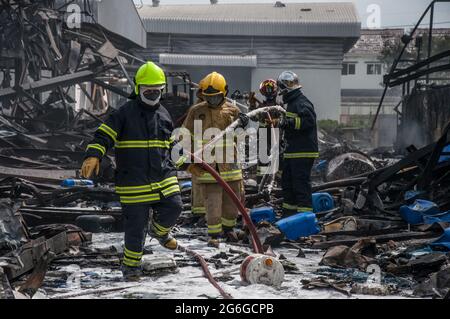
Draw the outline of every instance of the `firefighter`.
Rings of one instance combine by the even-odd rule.
[[[261,113],[258,119],[259,123],[258,136],[258,145],[263,145],[259,142],[261,138],[265,138],[267,142],[267,154],[270,154],[272,143],[272,135],[271,126],[269,120],[272,119],[273,121],[278,114],[269,114],[271,115],[270,119],[267,113]],[[258,106],[260,107],[264,107],[277,105],[277,82],[272,79],[267,79],[262,82],[259,89],[261,93],[265,100]],[[258,158],[257,171],[257,183],[260,184],[265,174],[269,174],[269,169],[270,163],[263,162]]]
[[[286,115],[279,124],[280,129],[283,129],[287,145],[284,153],[282,179],[282,185],[284,201],[283,202],[283,217],[287,217],[302,212],[312,212],[312,207],[311,172],[314,161],[319,155],[318,150],[316,115],[313,104],[308,99],[302,92],[298,77],[294,72],[289,71],[285,71],[280,74],[277,82],[279,94],[283,97],[283,102],[286,106]]]
[[[203,136],[204,131],[213,128],[223,130],[237,119],[241,119],[241,125],[245,127],[249,121],[248,117],[240,113],[239,109],[226,101],[228,90],[225,78],[217,72],[212,72],[202,82],[202,97],[204,101],[190,108],[183,125],[190,133],[197,149],[208,143],[213,136]],[[203,190],[209,239],[208,246],[219,247],[220,239],[237,240],[237,234],[234,230],[238,211],[232,201],[223,189],[210,174],[205,171],[197,164],[193,163],[188,167],[188,171],[193,175],[193,183],[199,183]],[[241,193],[242,170],[237,162],[237,154],[234,139],[228,140],[224,138],[214,148],[215,155],[223,150],[223,159],[227,157],[227,152],[233,152],[233,162],[217,161],[217,156],[213,156],[213,162],[209,164],[218,171],[221,176],[239,197]],[[194,134],[194,121],[199,121],[202,125],[202,137]]]
[[[84,177],[89,179],[94,172],[98,175],[100,161],[110,148],[115,147],[115,155],[117,167],[115,182],[115,190],[120,198],[124,220],[125,243],[122,270],[124,277],[128,280],[137,280],[141,274],[141,261],[147,229],[151,238],[156,238],[163,247],[173,250],[177,249],[177,241],[171,236],[170,232],[182,210],[182,204],[179,185],[176,174],[176,168],[170,156],[174,143],[172,138],[173,124],[170,114],[160,103],[161,94],[166,84],[166,78],[163,70],[152,62],[148,62],[139,68],[136,74],[134,93],[129,101],[109,116],[105,123],[98,128],[91,143],[87,146],[86,157],[81,170]],[[149,225],[150,210],[154,211]]]
[[[196,218],[196,223],[204,225],[204,218],[206,214],[206,210],[204,202],[203,189],[203,185],[198,183],[193,178],[192,182],[191,197],[192,198],[191,203],[191,210],[193,214]],[[196,94],[197,98],[196,104],[203,102],[202,90],[201,89],[204,78],[199,83],[199,87]]]

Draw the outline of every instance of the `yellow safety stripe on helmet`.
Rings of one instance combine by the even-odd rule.
[[[136,267],[140,266],[141,262],[142,261],[139,261],[131,260],[126,257],[124,257],[123,262],[124,265],[131,267]]]
[[[86,150],[90,149],[90,148],[99,150],[102,154],[103,155],[105,155],[106,151],[106,148],[99,144],[90,144],[88,145]]]
[[[223,218],[221,219],[222,221],[222,225],[228,227],[234,227],[236,224],[236,219],[227,219]]]
[[[112,128],[105,124],[101,124],[98,130],[103,132],[109,136],[114,142],[117,142],[117,132],[112,129]]]
[[[124,251],[124,255],[125,254],[129,257],[135,258],[139,258],[143,256],[143,252],[135,252],[130,250],[125,247]]]
[[[160,140],[128,140],[126,141],[118,141],[115,146],[117,148],[166,148],[170,148],[170,146],[171,142],[167,140],[168,141]]]
[[[319,153],[317,152],[300,152],[298,153],[284,153],[284,158],[288,159],[299,158],[317,158],[319,157]]]
[[[313,208],[311,207],[297,207],[297,211],[300,212],[312,212],[313,210]]]
[[[297,210],[297,206],[296,205],[292,205],[287,203],[283,203],[282,206],[282,208],[292,210]]]
[[[206,208],[204,207],[200,207],[200,206],[198,207],[192,207],[191,209],[193,214],[205,214],[206,212]]]
[[[115,187],[116,193],[121,194],[129,194],[138,193],[151,192],[168,186],[172,184],[177,184],[178,180],[176,176],[172,176],[172,177],[167,178],[160,182],[156,182],[151,184],[146,185],[132,186],[117,186]]]
[[[159,201],[160,199],[160,195],[158,194],[147,194],[149,195],[129,196],[120,196],[120,202],[124,204],[140,203],[145,202]]]
[[[172,194],[179,192],[181,192],[180,186],[178,185],[175,185],[168,187],[160,191],[166,197]]]
[[[208,233],[210,234],[214,234],[221,233],[222,231],[222,224],[218,224],[214,225],[208,225]]]

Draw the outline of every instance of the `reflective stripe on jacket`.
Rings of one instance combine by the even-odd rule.
[[[316,116],[313,104],[306,98],[300,90],[296,90],[289,93],[284,97],[284,101],[287,105],[286,117],[293,120],[288,122],[289,124],[285,130],[286,148],[284,155],[284,159],[301,158],[319,158]]]
[[[167,110],[162,106],[151,108],[141,104],[138,100],[131,100],[110,115],[105,123],[98,128],[91,143],[87,147],[87,157],[96,157],[100,158],[106,154],[108,150],[114,147],[117,167],[115,179],[116,185],[116,192],[120,197],[121,204],[133,204],[154,202],[181,192],[176,175],[175,165],[171,159],[171,152],[174,142],[171,136],[173,129],[172,120]]]
[[[212,139],[207,136],[194,136],[194,121],[201,121],[202,125],[202,133],[209,129],[217,129],[221,131],[225,129],[238,118],[239,109],[226,101],[221,107],[215,108],[209,107],[205,101],[195,105],[190,108],[183,125],[190,133],[192,138],[192,147],[197,146],[191,151],[195,151],[199,146],[207,144]],[[211,152],[213,160],[219,158],[219,154],[223,155],[222,160],[229,159],[228,155],[232,154],[231,163],[219,163],[213,162],[208,164],[214,167],[225,181],[237,181],[242,180],[242,171],[238,162],[236,146],[234,139],[224,136],[222,141],[219,141]],[[215,183],[216,181],[208,172],[199,177],[192,177],[197,183]]]

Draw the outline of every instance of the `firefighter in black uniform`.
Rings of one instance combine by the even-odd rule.
[[[171,229],[174,225],[182,210],[182,204],[179,185],[176,174],[176,165],[171,159],[171,151],[174,146],[174,142],[171,136],[173,129],[173,124],[170,114],[159,102],[166,83],[164,71],[152,62],[148,62],[137,70],[135,78],[135,90],[131,100],[110,115],[104,124],[100,125],[95,134],[94,138],[87,148],[86,158],[82,167],[82,176],[89,178],[94,173],[99,174],[99,162],[109,149],[115,147],[117,170],[115,180],[116,192],[119,196],[124,217],[125,244],[122,271],[127,280],[137,280],[141,274],[141,261],[147,229],[151,238],[156,238],[163,247],[173,250],[177,249],[177,242],[170,234]],[[150,208],[153,212],[149,228]]]
[[[312,207],[311,172],[314,161],[319,155],[318,150],[316,115],[313,105],[302,92],[298,77],[296,74],[290,71],[284,71],[279,77],[277,82],[279,93],[283,98],[283,102],[286,106],[286,115],[279,124],[279,127],[284,130],[285,141],[287,145],[284,153],[282,183],[283,195],[284,199],[283,204],[283,217],[287,217],[302,212],[312,212]]]
[[[260,139],[263,138],[266,140],[267,148],[267,152],[270,156],[270,151],[272,147],[272,132],[270,123],[270,119],[275,120],[272,124],[277,124],[275,119],[278,114],[274,113],[271,113],[270,116],[266,113],[261,113],[258,117],[259,126],[258,133],[258,145],[261,146]],[[259,106],[260,108],[269,106],[273,106],[277,105],[277,82],[272,79],[268,79],[263,81],[260,85],[260,92],[263,96],[264,100]],[[262,181],[264,175],[272,173],[269,170],[270,166],[270,162],[264,162],[258,157],[257,172],[257,180],[258,186]]]

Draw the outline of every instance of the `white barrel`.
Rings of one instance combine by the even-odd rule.
[[[278,260],[273,257],[259,254],[255,254],[247,257],[241,265],[240,272],[241,278],[245,283],[254,284],[263,284],[271,286],[280,287],[284,279],[284,269],[282,264]]]

